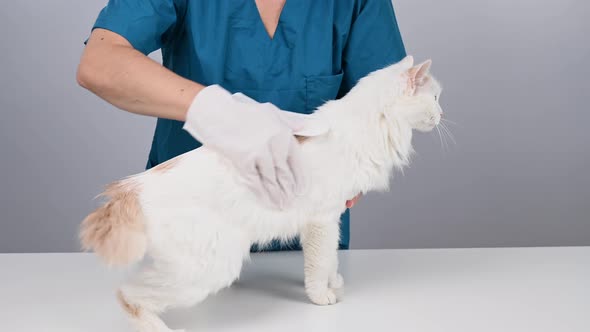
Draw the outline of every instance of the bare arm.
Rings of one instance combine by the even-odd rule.
[[[104,29],[95,29],[92,33],[83,54],[78,68],[77,79],[79,84],[115,106],[129,112],[144,115],[185,121],[187,111],[196,94],[202,90],[203,86],[180,76],[167,69],[135,49],[126,39],[115,33]]]

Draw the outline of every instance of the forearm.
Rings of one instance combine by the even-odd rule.
[[[204,86],[179,76],[133,48],[124,38],[107,30],[95,29],[90,37],[81,59],[77,75],[78,83],[114,106],[132,113],[184,121],[188,109],[193,99]]]

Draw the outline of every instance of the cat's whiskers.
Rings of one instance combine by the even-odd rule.
[[[440,130],[438,125],[436,126],[435,127],[439,135],[441,145],[441,149],[442,147],[443,151],[445,151],[445,147],[446,147],[444,142],[443,141],[443,137]]]
[[[430,131],[428,134],[435,140],[436,140],[436,135],[434,131]],[[442,147],[442,142],[441,145]],[[439,136],[440,138],[440,135]]]
[[[450,130],[446,125],[445,123],[441,122],[440,123],[441,127],[443,130],[448,136],[455,145],[457,144],[453,134],[452,134]]]
[[[451,140],[453,144],[456,144],[456,141],[454,137],[446,125],[441,121],[436,127],[437,131],[438,131],[441,142],[441,144],[443,151],[448,151],[449,147],[449,144],[447,138]]]
[[[453,121],[449,120],[445,118],[441,118],[441,121],[443,121],[449,124],[456,125],[454,126],[459,126],[459,127],[461,126],[457,123]]]

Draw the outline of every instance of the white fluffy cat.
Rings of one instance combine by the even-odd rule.
[[[129,264],[140,260],[147,254],[151,259],[143,262],[138,273],[119,288],[118,297],[138,331],[170,331],[157,315],[169,307],[190,306],[205,299],[208,295],[230,285],[238,276],[253,243],[265,244],[274,239],[288,240],[300,234],[305,262],[305,290],[311,302],[323,305],[337,302],[335,289],[342,287],[343,281],[338,272],[337,250],[339,237],[339,218],[346,208],[344,202],[357,194],[375,190],[387,190],[393,170],[407,165],[412,151],[412,130],[429,131],[439,124],[442,112],[437,100],[442,88],[429,73],[430,61],[414,66],[412,57],[407,57],[398,63],[376,71],[363,78],[343,99],[326,102],[313,114],[329,124],[330,130],[321,136],[306,138],[301,147],[305,158],[309,190],[285,210],[273,210],[258,202],[242,183],[232,164],[221,155],[205,147],[190,151],[152,169],[111,184],[104,194],[109,200],[85,219],[81,227],[81,241],[85,249],[92,249],[109,265]]]

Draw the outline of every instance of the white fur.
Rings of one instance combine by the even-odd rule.
[[[309,138],[302,146],[309,183],[308,192],[296,198],[292,206],[282,211],[270,209],[259,202],[246,188],[230,163],[213,150],[204,147],[185,153],[174,167],[162,172],[147,171],[125,180],[138,184],[147,233],[149,262],[144,262],[139,273],[120,288],[128,304],[141,308],[142,314],[132,320],[140,331],[167,331],[166,327],[156,315],[169,307],[194,305],[208,295],[228,286],[238,277],[244,260],[248,258],[250,246],[254,243],[264,244],[276,239],[287,241],[300,234],[305,258],[305,289],[311,301],[319,305],[332,304],[337,301],[335,290],[342,287],[342,278],[338,273],[337,251],[339,234],[339,216],[345,211],[345,201],[360,193],[376,190],[387,190],[393,170],[407,165],[412,151],[412,129],[430,130],[440,122],[440,107],[433,96],[440,94],[440,87],[430,75],[415,81],[408,69],[413,66],[413,60],[410,56],[399,63],[374,72],[364,78],[342,99],[328,102],[315,113],[330,124],[331,130],[323,136]]]

